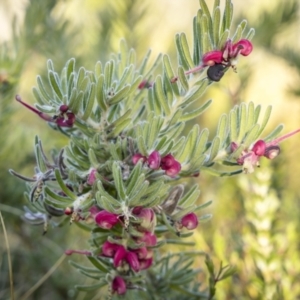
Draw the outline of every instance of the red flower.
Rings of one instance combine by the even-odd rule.
[[[119,220],[118,215],[114,214],[104,210],[102,210],[95,215],[95,221],[99,227],[103,228],[104,229],[110,229],[117,224]]]
[[[87,178],[87,184],[89,185],[93,185],[97,178],[96,177],[97,170],[93,168],[89,170],[91,171],[90,172]]]
[[[161,157],[158,151],[153,151],[149,156],[147,160],[148,164],[148,166],[152,169],[156,170],[157,169],[160,167]]]
[[[181,164],[177,161],[174,158],[171,154],[168,154],[161,159],[161,163],[160,165],[163,170],[165,170],[166,174],[171,177],[174,177],[180,172],[181,168]]]
[[[117,276],[113,279],[112,284],[112,291],[117,293],[118,295],[122,295],[126,293],[126,284],[123,278],[119,276]]]
[[[196,214],[194,213],[190,213],[186,215],[181,219],[181,222],[182,226],[187,228],[187,229],[191,230],[195,229],[198,225],[198,219]]]
[[[141,161],[144,162],[148,159],[146,157],[139,153],[138,153],[134,155],[133,154],[132,161],[135,166],[137,164],[139,160],[143,160]]]
[[[128,251],[125,258],[127,262],[130,266],[132,270],[136,272],[140,271],[140,264],[137,254],[131,251]]]
[[[156,216],[152,208],[144,208],[140,206],[141,207],[135,207],[132,211],[133,215],[139,218],[141,222],[137,226],[139,231],[153,231],[156,224]]]

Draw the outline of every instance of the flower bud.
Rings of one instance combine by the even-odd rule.
[[[148,165],[150,168],[155,170],[159,168],[160,167],[161,157],[158,151],[154,151],[149,155],[148,160]]]
[[[171,154],[168,154],[161,159],[161,161],[160,165],[163,170],[165,170],[167,176],[174,177],[180,172],[181,168],[181,164],[177,161],[175,159]]]
[[[151,247],[156,245],[157,244],[157,240],[156,235],[149,232],[145,232],[143,237],[139,238],[138,241],[143,242],[144,242],[146,247]]]
[[[195,229],[198,225],[198,219],[196,214],[194,213],[190,213],[186,215],[181,219],[181,222],[182,226],[186,227],[187,229],[191,230]]]
[[[138,230],[143,232],[144,231],[148,231],[153,232],[154,229],[156,225],[156,216],[153,210],[154,209],[149,208],[135,207],[132,211],[133,215],[137,217],[138,217],[141,222],[138,226]]]
[[[139,261],[140,265],[140,270],[144,270],[149,268],[152,264],[153,262],[153,258],[151,257],[152,258],[144,259],[143,259]]]
[[[276,145],[272,146],[270,146],[266,148],[264,155],[267,158],[272,160],[273,159],[277,157],[280,153],[280,147]]]
[[[118,215],[114,214],[104,210],[102,210],[95,215],[95,221],[99,227],[103,228],[104,229],[110,229],[117,224],[119,220]]]
[[[127,252],[123,245],[118,245],[117,249],[115,253],[113,263],[114,263],[114,267],[118,267],[120,266],[123,259],[125,259]]]
[[[109,243],[111,242],[107,241],[102,245],[102,255],[109,257],[114,257],[115,254],[119,247],[123,247],[117,244]]]
[[[89,170],[91,171],[90,172],[87,178],[87,184],[89,185],[93,185],[96,180],[96,176],[97,170],[93,168]]]
[[[140,265],[137,254],[131,251],[128,251],[126,254],[126,258],[125,258],[127,262],[130,266],[132,270],[136,272],[140,271]]]
[[[112,291],[117,293],[118,295],[122,295],[126,293],[126,284],[124,280],[121,276],[117,276],[113,279],[112,284]]]
[[[132,161],[135,166],[137,164],[139,160],[143,160],[141,161],[144,162],[148,159],[146,157],[139,153],[138,153],[134,155],[133,154]]]
[[[254,145],[252,148],[252,152],[253,151],[255,155],[259,156],[263,156],[265,152],[266,148],[266,143],[262,140],[258,140]]]

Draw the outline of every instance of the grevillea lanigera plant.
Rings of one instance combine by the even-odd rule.
[[[234,272],[233,268],[226,266],[215,272],[210,256],[205,253],[209,279],[207,285],[202,285],[197,275],[201,270],[193,268],[193,260],[200,252],[194,251],[166,254],[164,245],[171,242],[185,244],[184,238],[191,236],[201,220],[209,219],[210,215],[202,215],[200,210],[211,203],[196,204],[200,192],[197,184],[190,187],[187,183],[193,178],[206,171],[211,174],[222,176],[253,172],[261,157],[272,159],[280,153],[279,142],[300,130],[295,131],[280,138],[276,137],[283,127],[279,127],[266,137],[261,137],[270,116],[270,106],[261,117],[261,107],[243,103],[232,108],[229,114],[220,117],[215,135],[210,137],[207,128],[201,129],[197,124],[185,135],[185,123],[201,115],[211,105],[211,100],[203,101],[201,96],[210,85],[221,80],[227,71],[237,69],[237,61],[251,54],[253,50],[251,39],[254,33],[253,29],[246,31],[247,22],[243,20],[233,32],[231,28],[233,6],[230,0],[226,0],[224,11],[221,15],[220,1],[216,0],[211,13],[204,1],[200,0],[200,7],[193,21],[193,52],[189,47],[185,33],[176,34],[178,62],[172,65],[168,55],[160,55],[152,65],[148,68],[150,51],[139,64],[134,49],[129,50],[123,40],[120,44],[120,51],[105,63],[97,62],[93,71],[75,67],[75,59],[70,59],[61,72],[57,73],[51,61],[48,61],[48,83],[37,77],[37,86],[32,89],[37,102],[34,108],[17,95],[16,100],[43,121],[48,122],[51,128],[69,137],[69,143],[50,160],[45,156],[40,138],[36,137],[34,146],[37,165],[33,177],[27,178],[10,169],[12,174],[28,183],[28,204],[24,218],[34,224],[42,224],[46,233],[48,224],[67,223],[79,223],[79,227],[72,226],[70,230],[86,229],[91,233],[86,245],[89,249],[66,249],[65,255],[80,254],[86,256],[93,268],[69,262],[82,272],[96,281],[90,286],[77,285],[78,290],[103,289],[103,294],[110,298],[121,295],[125,299],[210,299],[214,297],[216,283]]]

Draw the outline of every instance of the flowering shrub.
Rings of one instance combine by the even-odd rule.
[[[155,299],[148,292],[154,290],[159,299],[213,299],[217,282],[231,275],[235,269],[227,266],[216,272],[209,255],[205,254],[207,267],[210,278],[208,288],[201,290],[196,275],[201,272],[192,268],[193,257],[188,253],[162,255],[161,250],[165,243],[185,243],[184,238],[190,236],[202,220],[210,219],[210,215],[201,215],[201,209],[211,203],[195,204],[200,192],[198,186],[186,187],[183,182],[206,171],[221,176],[253,172],[262,156],[273,160],[280,152],[278,143],[300,130],[279,138],[275,137],[283,127],[279,127],[265,138],[261,137],[270,115],[270,106],[259,122],[261,107],[250,103],[234,107],[229,114],[221,116],[215,136],[209,138],[208,129],[201,129],[197,124],[185,135],[185,123],[201,115],[212,102],[201,103],[201,97],[208,86],[220,80],[231,66],[235,70],[239,56],[248,56],[253,50],[251,40],[254,30],[245,31],[246,25],[244,21],[238,26],[235,34],[231,38],[232,2],[227,0],[222,20],[219,1],[216,0],[212,14],[208,9],[205,2],[201,0],[199,12],[194,20],[194,51],[191,55],[185,34],[176,35],[176,44],[178,52],[178,66],[173,67],[167,54],[159,57],[152,67],[147,67],[149,55],[139,64],[133,49],[129,50],[123,40],[120,45],[120,52],[104,64],[97,62],[93,71],[75,67],[75,59],[70,59],[62,71],[57,74],[51,61],[48,61],[48,85],[38,76],[34,94],[38,103],[35,108],[23,101],[19,95],[15,99],[55,129],[68,136],[69,144],[62,149],[50,160],[45,156],[40,138],[35,139],[36,170],[32,178],[25,177],[12,170],[12,174],[29,183],[27,196],[30,207],[26,209],[25,219],[35,224],[42,223],[46,234],[48,224],[59,218],[68,219],[70,224],[77,222],[90,231],[89,249],[66,249],[65,255],[84,254],[93,265],[93,269],[70,262],[77,268],[97,282],[91,286],[77,286],[81,291],[106,287],[108,295],[124,295],[130,299]]]

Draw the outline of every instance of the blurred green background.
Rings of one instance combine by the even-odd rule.
[[[63,136],[51,130],[47,124],[16,103],[13,98],[18,92],[28,103],[35,103],[32,91],[37,75],[46,76],[46,59],[52,59],[56,70],[61,70],[68,58],[75,57],[77,67],[82,65],[91,70],[98,59],[105,63],[111,52],[118,51],[119,40],[124,36],[129,46],[136,48],[140,60],[149,48],[153,49],[152,60],[161,52],[169,54],[175,63],[176,59],[174,35],[183,30],[191,40],[192,34],[192,19],[199,7],[198,0],[170,0],[150,1],[118,0],[114,1],[78,0],[0,0],[0,198],[0,209],[7,229],[12,260],[16,299],[101,299],[100,295],[79,293],[73,288],[74,284],[85,283],[86,279],[78,273],[64,260],[49,278],[42,280],[43,284],[32,292],[26,294],[60,258],[65,249],[89,247],[81,242],[86,235],[72,226],[50,229],[46,236],[42,236],[42,228],[28,225],[21,220],[23,208],[26,204],[23,195],[25,185],[9,174],[7,169],[11,168],[27,176],[32,176],[35,163],[33,151],[34,136],[38,135],[42,140],[47,154],[51,149],[63,146],[68,142]],[[299,136],[295,136],[282,144],[282,154],[273,162],[262,160],[262,166],[253,174],[227,178],[219,178],[203,173],[197,178],[202,192],[199,203],[213,200],[213,205],[205,210],[214,216],[209,222],[201,224],[194,236],[197,250],[204,250],[211,254],[216,264],[233,264],[237,266],[237,274],[219,284],[216,299],[300,299],[300,192],[299,188],[300,168]],[[252,0],[235,1],[234,23],[246,18],[250,27],[255,27],[254,51],[249,57],[240,59],[237,74],[230,70],[219,84],[213,85],[204,96],[203,100],[213,98],[214,102],[208,111],[197,120],[201,127],[208,127],[213,137],[220,114],[228,112],[236,103],[253,101],[264,109],[271,104],[273,111],[268,130],[275,128],[280,123],[285,124],[285,133],[300,127],[300,17],[299,0],[266,1]],[[9,299],[9,285],[7,253],[1,226],[0,235],[0,299]],[[196,267],[204,267],[203,261],[201,257],[195,263]],[[206,1],[211,8],[213,1]],[[173,251],[181,250],[173,247]]]

